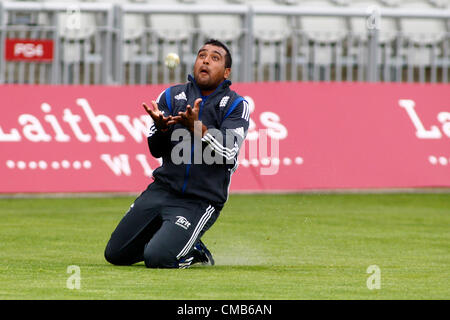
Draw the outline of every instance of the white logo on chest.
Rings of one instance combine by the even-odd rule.
[[[224,96],[221,100],[219,106],[219,107],[223,107],[222,108],[226,106],[230,97],[228,96]]]
[[[174,97],[176,100],[186,100],[187,102],[187,98],[184,91],[182,92]]]

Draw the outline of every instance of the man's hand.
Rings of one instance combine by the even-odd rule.
[[[169,125],[172,118],[172,116],[165,117],[161,111],[160,111],[156,102],[152,101],[153,110],[148,107],[146,103],[142,103],[143,106],[146,111],[151,117],[152,118],[157,129],[163,131],[163,132],[167,131]]]
[[[173,116],[168,122],[169,125],[179,123],[186,127],[189,130],[195,134],[194,125],[199,119],[200,104],[203,99],[199,98],[195,100],[193,109],[190,105],[187,105],[185,112],[179,112],[177,116]],[[202,123],[201,132],[198,132],[202,137],[207,130],[207,128]]]

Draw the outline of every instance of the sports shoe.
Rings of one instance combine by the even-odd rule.
[[[200,240],[199,239],[197,243],[194,247],[193,254],[194,258],[192,262],[193,263],[201,263],[204,265],[211,265],[211,266],[215,264],[215,262],[210,251],[207,248],[204,243]]]

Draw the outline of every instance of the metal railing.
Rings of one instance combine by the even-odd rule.
[[[327,10],[320,8],[262,7],[254,10],[255,16],[264,15],[290,17],[294,26],[290,35],[291,53],[288,58],[289,62],[283,65],[291,68],[290,78],[284,76],[287,72],[280,72],[279,78],[270,80],[295,80],[299,79],[309,81],[325,80],[346,81],[389,81],[448,82],[448,78],[450,62],[450,37],[449,28],[450,10],[390,8],[370,7],[364,9],[358,8],[335,8]],[[359,19],[365,27],[349,31],[341,29],[338,22],[333,23],[339,29],[327,32],[322,30],[315,32],[295,24],[295,19],[302,19],[306,17],[310,18],[315,17],[341,18],[344,24],[349,24],[355,19]],[[439,33],[407,33],[401,30],[389,31],[381,29],[381,22],[390,20],[393,24],[399,24],[398,19],[416,20],[421,19],[442,25]],[[424,55],[421,59],[414,59],[418,53]],[[440,75],[438,80],[438,70]]]
[[[161,5],[149,4],[122,4],[74,2],[70,3],[0,1],[0,83],[59,84],[139,84],[183,82],[192,70],[197,50],[206,38],[219,38],[231,48],[233,59],[232,80],[241,82],[258,81],[346,81],[449,82],[450,54],[450,35],[449,31],[450,9],[416,9],[373,7],[369,10],[365,8],[337,7],[264,6],[236,5],[217,6],[194,4]],[[53,59],[49,62],[29,61],[10,61],[5,59],[5,39],[49,39],[53,41]],[[180,55],[181,65],[173,70],[166,68],[164,58],[170,51]],[[408,27],[412,24],[419,27],[423,25],[430,30],[408,32]]]
[[[229,46],[233,57],[233,68],[232,79],[238,81],[251,81],[250,73],[251,59],[251,17],[247,6],[239,5],[229,5],[219,9],[215,6],[202,5],[204,6],[180,4],[176,6],[158,5],[126,4],[118,7],[117,17],[121,25],[122,34],[117,49],[122,55],[115,63],[122,66],[121,83],[133,84],[138,83],[176,82],[185,81],[186,75],[192,71],[197,51],[205,40],[213,37],[220,38]],[[220,30],[199,28],[203,19],[214,18],[230,18],[240,24],[239,29],[230,35]],[[164,66],[164,58],[169,52],[174,52],[179,55],[181,62],[180,67],[170,70]],[[170,17],[170,22],[164,21]]]

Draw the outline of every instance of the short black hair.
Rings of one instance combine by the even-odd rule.
[[[225,60],[225,68],[231,68],[232,64],[232,59],[231,54],[227,46],[222,42],[216,39],[209,39],[203,44],[206,45],[212,45],[216,46],[221,47],[226,51]]]

